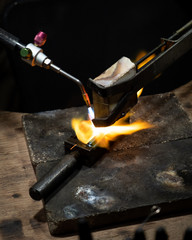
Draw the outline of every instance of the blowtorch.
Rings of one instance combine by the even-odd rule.
[[[20,42],[19,38],[18,38],[10,33],[1,28],[0,29],[0,42],[1,42],[5,45],[12,50],[16,50],[20,55],[22,59],[22,60],[26,62],[32,66],[37,66],[52,70],[61,75],[71,80],[76,84],[77,84],[81,91],[82,96],[86,105],[88,108],[88,113],[89,119],[95,118],[94,117],[94,113],[91,107],[91,105],[89,97],[86,91],[84,86],[80,80],[68,73],[63,70],[59,67],[54,64],[53,64],[52,60],[47,57],[43,52],[43,48],[39,48],[44,45],[46,41],[47,37],[47,34],[43,32],[42,31],[37,34],[34,39],[34,43],[30,43],[26,45]]]

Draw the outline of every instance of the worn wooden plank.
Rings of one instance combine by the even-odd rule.
[[[59,239],[50,235],[43,210],[41,202],[36,202],[31,199],[28,194],[28,189],[35,181],[35,176],[30,161],[27,148],[24,137],[21,124],[21,113],[0,112],[0,197],[0,239],[4,240],[15,239],[27,239],[31,240],[36,239]],[[155,229],[159,226],[165,226],[168,232],[170,239],[181,240],[185,229],[189,226],[192,226],[192,214],[173,217],[147,223],[144,227],[147,236],[149,240],[153,240]],[[133,235],[134,230],[139,226],[137,225],[129,225],[131,226],[126,226],[95,232],[93,234],[95,240],[105,240],[103,239],[121,240]],[[179,90],[175,91],[182,103],[184,108],[187,108],[188,114],[192,120],[192,109],[191,105],[192,99],[192,94],[187,94],[187,91],[191,93],[192,85],[192,81]],[[74,240],[78,239],[77,235],[63,238],[63,239],[70,240]]]

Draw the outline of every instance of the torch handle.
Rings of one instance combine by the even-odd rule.
[[[14,49],[18,48],[20,49],[25,47],[22,43],[21,45],[19,38],[18,38],[10,33],[1,28],[0,29],[0,42],[10,48],[12,50],[16,50]]]
[[[76,151],[72,152],[72,153],[65,155],[63,159],[59,161],[56,165],[29,189],[29,193],[32,199],[36,200],[40,200],[47,197],[59,187],[74,171],[78,167],[79,163],[78,159],[79,153]]]

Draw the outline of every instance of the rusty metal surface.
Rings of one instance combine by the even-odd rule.
[[[139,119],[147,121],[156,127],[144,130],[129,136],[122,136],[115,142],[109,152],[104,155],[91,167],[83,166],[80,170],[76,171],[69,181],[63,183],[62,187],[43,203],[46,211],[50,232],[53,234],[65,234],[73,232],[77,229],[77,221],[80,217],[84,216],[88,218],[91,226],[93,228],[114,224],[141,218],[146,216],[151,206],[155,204],[162,206],[162,215],[172,212],[177,212],[189,208],[192,197],[192,182],[191,178],[192,170],[192,123],[188,116],[181,106],[174,94],[170,93],[142,97],[134,109],[134,113],[131,117],[131,122]],[[84,115],[86,108],[72,108],[70,109],[60,110],[24,116],[23,121],[24,128],[31,158],[38,179],[54,165],[64,154],[64,140],[73,134],[70,125],[71,118]]]

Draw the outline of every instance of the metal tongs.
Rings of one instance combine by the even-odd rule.
[[[121,98],[115,103],[115,108],[106,115],[102,115],[102,105],[96,102],[93,97],[93,102],[95,114],[95,119],[92,120],[95,126],[99,127],[103,126],[107,126],[112,124],[123,116],[130,111],[133,106],[137,103],[137,91],[144,87],[154,79],[161,73],[190,50],[192,49],[192,20],[178,30],[170,37],[161,39],[161,44],[135,63],[136,67],[136,73],[132,78],[127,74],[121,77],[120,81],[117,82],[111,86],[107,87],[100,86],[95,80],[89,79],[88,85],[92,90],[94,94],[98,96],[98,97],[105,106],[110,103],[110,99],[121,94]],[[138,69],[138,66],[153,54],[155,54],[155,57],[142,67]]]

